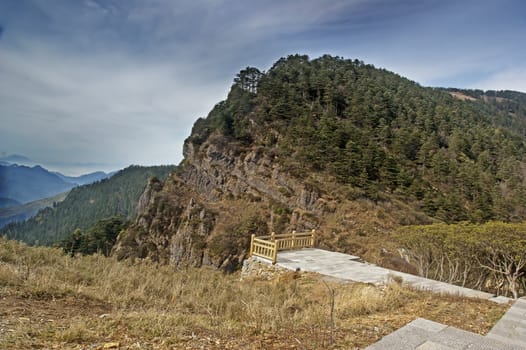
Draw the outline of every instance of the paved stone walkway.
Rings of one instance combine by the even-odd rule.
[[[333,252],[315,248],[305,248],[298,250],[282,251],[278,252],[277,261],[276,265],[285,268],[293,270],[299,269],[305,271],[316,272],[325,275],[344,280],[375,284],[376,285],[386,284],[394,278],[401,278],[403,284],[419,290],[425,290],[438,293],[492,300],[492,301],[506,303],[511,299],[501,297],[496,298],[491,294],[425,278],[380,267],[372,264],[361,262],[359,257],[341,253]]]
[[[526,349],[526,299],[522,298],[517,300],[504,316],[501,319],[492,329],[488,334],[487,337],[504,342],[520,345]]]
[[[483,336],[431,321],[419,318],[387,336],[386,336],[376,343],[366,348],[366,350],[447,350],[468,349],[472,350],[476,349],[485,350],[525,350],[526,348],[520,346],[509,342],[504,342],[493,339],[488,336]]]
[[[508,311],[486,336],[479,335],[420,318],[415,320],[396,331],[386,336],[376,343],[365,349],[368,350],[385,350],[389,349],[410,350],[445,350],[468,349],[501,350],[511,349],[516,350],[526,350],[526,299],[518,299]]]

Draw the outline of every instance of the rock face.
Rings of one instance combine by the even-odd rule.
[[[386,203],[382,206],[367,200],[347,200],[339,187],[328,179],[305,181],[288,173],[271,150],[260,147],[246,147],[216,132],[201,143],[185,142],[183,163],[162,183],[157,180],[150,181],[138,203],[138,217],[135,223],[119,237],[113,253],[119,258],[149,258],[153,260],[178,266],[211,266],[229,271],[239,268],[248,254],[251,234],[265,235],[271,232],[281,233],[316,229],[320,234],[321,247],[365,256],[371,260],[370,235],[383,236],[391,227],[402,209],[391,203]],[[377,247],[373,246],[372,257],[376,260],[376,253]]]
[[[182,176],[187,185],[193,186],[208,200],[214,201],[220,199],[223,194],[230,194],[235,197],[246,196],[252,196],[256,198],[263,198],[281,203],[291,208],[296,208],[308,211],[315,211],[320,209],[321,205],[318,201],[320,194],[316,191],[295,180],[280,168],[277,161],[261,151],[251,149],[242,154],[238,154],[238,150],[230,147],[220,136],[216,136],[197,151],[193,145],[186,144],[185,153],[185,159],[188,159],[190,164]]]
[[[257,257],[252,257],[243,261],[243,264],[241,270],[241,280],[257,279],[258,280],[272,280],[291,272],[290,270],[274,265],[259,261]]]
[[[326,210],[326,203],[318,191],[295,180],[280,168],[277,162],[268,155],[256,149],[249,149],[242,153],[222,136],[214,135],[198,147],[187,141],[184,150],[185,161],[178,172],[172,174],[163,184],[157,180],[151,180],[138,203],[138,219],[118,241],[113,253],[120,258],[131,257],[146,258],[178,265],[210,265],[230,270],[239,267],[246,255],[251,233],[266,234],[270,231],[297,230],[310,230],[319,226],[315,218]]]

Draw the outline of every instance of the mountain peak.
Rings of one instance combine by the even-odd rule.
[[[29,164],[33,165],[35,163],[31,159],[25,156],[17,154],[10,154],[12,155],[4,156],[0,157],[0,161],[4,162],[20,164],[20,165],[24,165]]]

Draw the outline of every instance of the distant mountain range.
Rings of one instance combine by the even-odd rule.
[[[53,173],[66,182],[75,184],[80,186],[81,185],[89,184],[103,179],[111,176],[117,172],[113,172],[107,173],[100,171],[87,174],[76,177],[68,176],[62,174],[58,172],[53,172]]]
[[[8,198],[0,197],[0,208],[10,207],[13,206],[17,206],[21,204],[21,203],[15,200]]]
[[[25,203],[52,196],[56,194],[70,190],[75,184],[70,182],[66,182],[58,176],[39,166],[30,167],[14,164],[9,165],[0,165],[0,197],[11,199],[21,203]]]
[[[0,196],[4,201],[13,200],[22,204],[49,197],[65,192],[76,186],[92,183],[108,177],[110,174],[102,172],[97,172],[77,177],[71,177],[58,173],[51,172],[44,168],[38,165],[31,167],[23,165],[12,164],[8,165],[0,165]]]
[[[49,207],[51,207],[64,200],[69,192],[69,191],[54,196],[38,200],[24,204],[20,204],[11,206],[0,207],[0,228],[10,223],[15,222],[22,222],[32,217],[38,213],[42,209]]]
[[[35,215],[39,210],[51,205],[64,199],[66,194],[74,187],[93,183],[109,177],[115,173],[107,173],[100,171],[87,174],[76,177],[67,176],[58,172],[52,172],[35,163],[27,157],[20,155],[12,155],[0,158],[0,227],[14,221],[22,221]]]

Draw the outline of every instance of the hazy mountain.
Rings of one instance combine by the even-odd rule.
[[[10,163],[9,165],[0,165],[0,196],[14,200],[19,204],[54,196],[55,195],[67,191],[75,186],[87,184],[99,181],[112,175],[101,171],[83,175],[77,177],[67,176],[57,172],[51,172],[39,165],[30,167],[28,166]],[[21,156],[11,156],[4,158],[10,161],[20,161],[28,158]]]
[[[22,222],[32,217],[38,213],[38,211],[44,208],[53,206],[62,201],[66,198],[68,192],[64,192],[55,196],[38,200],[24,204],[13,205],[6,207],[0,208],[0,228],[1,228],[10,223],[15,222]]]
[[[58,202],[65,198],[65,194],[72,188],[76,186],[92,183],[109,177],[110,175],[103,172],[96,172],[76,177],[66,176],[57,172],[51,172],[40,166],[36,166],[30,167],[22,165],[7,163],[7,161],[28,161],[28,158],[21,156],[12,156],[4,158],[7,165],[0,165],[0,228],[12,222],[18,222],[26,220],[36,214],[39,210]]]
[[[76,185],[70,182],[65,181],[57,175],[39,166],[30,167],[21,165],[12,164],[7,166],[0,166],[0,197],[4,197],[16,200],[21,203],[26,203],[47,197],[51,197],[55,195],[69,190]]]
[[[20,205],[21,203],[17,201],[10,198],[8,198],[0,197],[0,208],[2,208],[7,207]]]
[[[12,154],[14,155],[3,156],[5,157],[0,157],[0,162],[4,164],[4,165],[9,164],[14,164],[30,166],[38,165],[34,161],[25,156],[16,154]]]
[[[83,185],[92,183],[106,178],[111,176],[115,172],[111,173],[107,173],[100,171],[99,171],[91,173],[75,177],[71,176],[67,176],[62,174],[59,172],[54,172],[54,175],[55,174],[63,180],[77,185]]]
[[[76,185],[82,185],[87,184],[104,179],[114,174],[116,172],[107,173],[100,171],[98,171],[78,176],[71,176],[65,175],[59,172],[53,171],[55,172],[49,171],[66,182],[72,183]],[[38,165],[45,169],[47,166],[38,163],[23,155],[14,154],[4,157],[0,157],[0,164],[5,166],[10,165],[20,165],[31,167],[37,166]],[[66,163],[59,165],[67,165]]]

